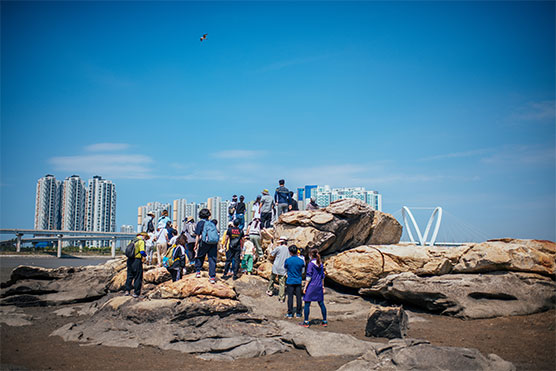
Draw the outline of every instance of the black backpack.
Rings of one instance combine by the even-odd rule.
[[[129,258],[134,258],[135,256],[135,244],[137,241],[137,239],[134,239],[128,244],[125,250],[125,256]]]
[[[153,221],[154,220],[150,219],[147,226],[147,231],[145,232],[149,233],[153,233],[155,231]]]

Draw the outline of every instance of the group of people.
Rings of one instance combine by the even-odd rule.
[[[181,234],[173,227],[166,209],[155,225],[153,212],[148,213],[149,218],[145,219],[139,232],[133,242],[135,246],[135,255],[127,260],[126,295],[130,294],[133,285],[133,297],[139,297],[142,283],[142,262],[144,258],[151,265],[156,250],[157,265],[166,267],[170,273],[173,281],[179,280],[187,272],[186,261],[197,278],[201,278],[201,272],[205,259],[208,258],[208,267],[209,283],[214,284],[216,280],[216,267],[219,244],[226,258],[222,280],[230,279],[230,273],[234,280],[238,278],[241,268],[247,275],[252,273],[254,261],[264,255],[261,243],[261,233],[271,226],[274,209],[276,218],[285,212],[298,210],[297,202],[293,197],[293,193],[286,188],[284,180],[280,180],[273,199],[266,188],[257,198],[252,209],[253,219],[244,232],[246,207],[243,194],[238,198],[234,194],[229,210],[228,228],[221,239],[217,227],[218,220],[210,219],[211,211],[205,208],[199,211],[199,220],[196,224],[191,216],[183,221]],[[278,279],[279,285],[278,301],[284,302],[287,294],[288,298],[288,311],[286,317],[293,318],[293,298],[296,298],[296,316],[301,317],[302,292],[305,303],[303,326],[309,326],[310,302],[318,301],[323,317],[322,325],[327,326],[326,309],[323,302],[324,286],[324,269],[317,249],[312,249],[308,255],[309,262],[305,265],[305,257],[295,245],[287,246],[287,238],[282,236],[269,256],[273,261],[272,272],[267,292],[271,297],[274,293],[274,281]],[[306,277],[303,288],[303,273]]]

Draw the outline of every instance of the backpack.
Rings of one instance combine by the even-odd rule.
[[[179,252],[179,246],[173,244],[172,248],[169,249],[166,254],[163,258],[162,263],[165,268],[170,268],[175,262],[180,260],[180,258],[178,255],[177,259],[175,256],[177,252],[178,250]]]
[[[129,258],[134,258],[135,256],[135,244],[137,241],[137,239],[133,239],[127,246],[125,250],[125,256]]]
[[[155,231],[153,221],[154,220],[150,219],[147,226],[147,231],[145,232],[150,233],[151,233]]]
[[[203,241],[208,244],[214,244],[218,243],[219,239],[219,234],[214,223],[211,222],[207,220],[204,223],[202,234],[202,241]]]

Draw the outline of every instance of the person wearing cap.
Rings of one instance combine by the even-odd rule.
[[[287,244],[287,237],[281,236],[278,242],[278,246],[271,251],[270,255],[274,257],[273,265],[269,283],[267,290],[267,295],[272,296],[274,291],[274,283],[275,279],[278,279],[279,287],[279,295],[278,300],[281,302],[285,302],[286,274],[287,273],[284,264],[286,260],[290,257],[289,250]]]
[[[305,210],[317,210],[319,209],[319,205],[316,203],[316,199],[315,196],[311,196],[310,201],[307,205],[306,204]]]
[[[194,266],[195,262],[195,243],[196,239],[195,228],[194,217],[190,216],[185,219],[183,226],[182,231],[186,238],[186,253],[188,260],[190,266]]]
[[[142,259],[147,256],[145,250],[145,240],[149,240],[149,235],[145,232],[139,232],[134,241],[135,253],[134,257],[127,259],[127,274],[125,288],[125,295],[129,295],[133,285],[134,292],[132,296],[135,298],[139,297],[142,285],[143,273]]]
[[[268,228],[271,226],[272,212],[274,206],[274,202],[272,198],[269,194],[268,188],[262,191],[262,195],[260,203],[261,223],[261,228]]]

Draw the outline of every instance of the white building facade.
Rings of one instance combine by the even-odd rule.
[[[60,207],[61,191],[62,189],[60,181],[56,180],[55,176],[48,174],[44,177],[37,180],[34,224],[34,229],[47,230],[58,230],[61,228],[60,215]]]
[[[64,180],[62,186],[61,209],[61,230],[81,231],[85,231],[85,219],[87,199],[86,183],[77,175],[73,175]]]
[[[352,187],[332,188],[327,185],[323,186],[318,186],[314,192],[317,204],[321,207],[326,207],[332,202],[343,199],[358,199],[366,203],[376,210],[382,211],[382,196],[376,191],[368,191],[363,187]]]
[[[109,180],[103,179],[99,176],[95,176],[89,180],[87,196],[87,204],[86,225],[87,231],[104,232],[116,232],[116,192],[115,185]],[[92,246],[108,246],[109,241],[91,241]]]

